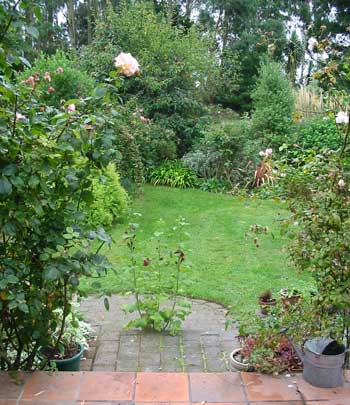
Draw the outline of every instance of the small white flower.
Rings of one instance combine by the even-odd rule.
[[[16,115],[16,122],[20,121],[21,120],[25,120],[26,118],[26,116],[22,115],[23,114],[17,112]]]
[[[312,37],[308,40],[308,50],[311,52],[313,52],[314,48],[318,45],[318,40],[317,42],[316,38]]]
[[[266,155],[267,154],[263,151],[260,151],[259,154],[261,157],[265,157]]]
[[[340,179],[338,183],[339,188],[342,189],[345,187],[345,181],[342,179]]]
[[[336,123],[339,124],[347,124],[349,121],[349,117],[347,113],[342,111],[340,111],[336,116]]]
[[[265,150],[265,154],[266,156],[270,156],[273,152],[274,151],[270,148],[269,148]]]

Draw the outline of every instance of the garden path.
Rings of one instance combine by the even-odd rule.
[[[102,298],[91,296],[81,302],[81,309],[88,322],[92,324],[98,335],[96,342],[93,342],[91,348],[82,364],[82,371],[118,371],[189,372],[223,372],[229,369],[228,355],[238,344],[235,340],[238,331],[231,326],[226,332],[225,327],[226,320],[225,315],[227,310],[218,304],[192,299],[192,313],[184,320],[182,334],[174,337],[164,333],[158,333],[135,330],[124,331],[123,327],[134,315],[125,315],[122,309],[123,305],[133,302],[133,296],[114,295],[109,298],[110,308],[108,312],[104,307]]]

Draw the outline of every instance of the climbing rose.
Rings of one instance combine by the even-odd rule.
[[[342,189],[345,187],[345,181],[342,179],[340,179],[338,183],[339,188]]]
[[[58,67],[56,70],[56,73],[59,74],[63,73],[63,71],[64,71],[62,67]]]
[[[336,123],[339,124],[347,124],[349,121],[349,117],[347,113],[342,111],[340,111],[336,116]]]
[[[48,88],[48,92],[51,93],[51,92],[55,92],[55,88],[51,86],[51,87]]]
[[[67,106],[67,110],[70,112],[74,112],[76,108],[75,109],[75,104],[70,104]]]
[[[49,72],[45,72],[44,76],[44,80],[50,82],[51,82],[51,77]]]
[[[35,79],[33,75],[29,76],[25,81],[24,79],[23,83],[31,85],[32,88],[35,88],[36,82],[35,84]]]
[[[122,75],[129,77],[134,76],[138,73],[139,69],[139,64],[137,60],[129,53],[125,53],[121,52],[115,59],[114,63],[116,67],[117,67]]]

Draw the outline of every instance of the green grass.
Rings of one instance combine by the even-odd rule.
[[[288,214],[284,205],[273,201],[240,199],[227,195],[213,194],[191,189],[184,190],[159,187],[145,186],[143,196],[135,200],[132,208],[133,212],[138,212],[143,215],[137,221],[140,225],[138,236],[138,244],[145,258],[153,255],[154,247],[150,239],[157,228],[156,222],[161,218],[170,226],[181,215],[190,223],[191,238],[187,243],[186,256],[192,264],[191,272],[185,273],[184,288],[188,296],[206,299],[232,307],[232,311],[238,318],[257,309],[257,296],[268,288],[277,294],[280,288],[292,285],[306,291],[311,284],[311,279],[304,275],[297,275],[296,271],[288,265],[286,254],[282,249],[286,241],[282,240],[278,230],[278,222]],[[127,249],[122,240],[122,235],[127,225],[119,225],[112,232],[115,242],[111,249],[104,252],[115,265],[117,275],[111,272],[101,280],[102,288],[106,288],[113,292],[126,292],[132,290],[132,284],[124,269],[128,263]],[[256,223],[269,226],[275,237],[267,236],[260,237],[261,247],[256,249],[252,237],[244,237],[250,226]],[[82,290],[89,293],[96,292],[91,286],[92,279],[84,279],[81,286]]]

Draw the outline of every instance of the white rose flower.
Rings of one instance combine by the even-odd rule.
[[[347,124],[349,121],[349,117],[347,113],[342,111],[340,111],[336,116],[336,123],[339,124]]]
[[[137,60],[129,53],[125,53],[121,52],[115,59],[114,63],[115,65],[119,70],[122,75],[129,77],[135,76],[138,73],[139,69],[139,64]]]
[[[318,45],[318,40],[317,42],[316,38],[312,37],[308,40],[308,50],[311,52],[313,52],[314,48]]]
[[[342,189],[345,187],[345,181],[342,179],[340,179],[338,183],[339,188]]]

